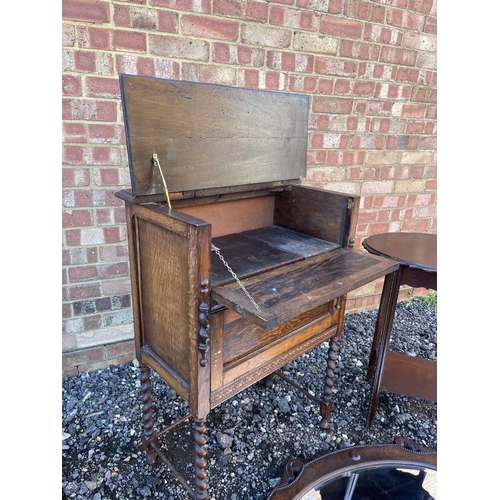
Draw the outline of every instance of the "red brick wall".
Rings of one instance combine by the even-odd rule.
[[[133,356],[133,334],[128,260],[123,204],[113,193],[130,185],[118,84],[118,74],[123,73],[310,94],[311,102],[307,184],[362,195],[356,246],[369,234],[403,231],[436,232],[437,223],[436,202],[436,0],[285,0],[263,1],[210,0],[63,0],[62,112],[63,134],[63,372],[69,375],[130,360]],[[349,312],[376,307],[382,284],[379,280],[350,295]]]

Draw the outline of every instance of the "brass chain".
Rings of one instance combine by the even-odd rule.
[[[261,309],[246,289],[242,283],[221,254],[218,248],[212,244],[212,250],[214,250],[230,273],[253,304],[260,313]],[[165,192],[166,197],[169,208],[171,209],[170,197],[169,194],[165,178],[161,169],[157,154],[153,154],[152,160],[154,165],[157,167],[160,173]]]
[[[219,250],[216,246],[212,244],[212,249],[218,256],[228,270],[232,276],[236,281],[245,294],[250,300],[256,309],[257,311],[261,312],[261,309],[252,297],[243,284],[228,264],[224,258],[221,254]]]

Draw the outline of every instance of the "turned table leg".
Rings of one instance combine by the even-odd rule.
[[[330,338],[328,354],[326,374],[324,380],[324,387],[322,396],[320,402],[320,414],[322,418],[320,422],[320,427],[324,429],[329,428],[328,417],[330,416],[332,408],[333,391],[334,381],[334,371],[336,367],[338,358],[337,353],[339,349],[338,344],[339,336]]]
[[[154,431],[152,405],[152,396],[150,376],[150,370],[148,366],[141,364],[140,368],[141,372],[140,377],[141,386],[140,389],[142,393],[140,399],[141,403],[142,419],[144,426],[142,438],[142,445],[146,452],[146,461],[149,465],[156,462],[157,454],[150,444],[154,441],[155,432]]]
[[[194,433],[195,449],[195,473],[196,479],[195,500],[205,500],[209,498],[207,493],[208,487],[207,473],[206,469],[207,461],[206,459],[207,449],[206,425],[204,420],[196,420],[195,423]]]

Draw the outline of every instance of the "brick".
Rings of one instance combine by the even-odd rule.
[[[84,316],[83,319],[84,331],[93,330],[97,328],[101,327],[102,323],[100,314],[89,316]]]
[[[79,349],[91,348],[96,346],[100,346],[122,341],[127,341],[133,339],[133,324],[129,318],[129,324],[119,323],[120,318],[124,318],[124,314],[117,313],[109,316],[116,316],[117,325],[108,325],[99,329],[91,331],[79,332],[76,336],[77,345]],[[132,316],[129,312],[129,317]]]
[[[114,13],[113,18],[115,26],[132,28],[132,24],[131,15],[129,6],[116,4],[114,7]]]
[[[327,182],[323,187],[328,190],[337,191],[348,194],[359,194],[359,183],[349,182]]]
[[[333,165],[361,165],[364,163],[365,155],[365,151],[328,151],[328,159],[327,163]]]
[[[86,51],[74,51],[74,67],[76,71],[88,73],[96,73],[96,56],[94,52]]]
[[[437,35],[437,19],[432,17],[426,16],[424,25],[423,32],[434,35]]]
[[[296,32],[294,37],[293,46],[295,50],[307,52],[336,55],[339,45],[339,40],[330,36],[320,35],[310,33]]]
[[[91,210],[72,210],[68,211],[62,211],[62,228],[74,227],[89,226],[93,224],[93,219]]]
[[[194,40],[180,37],[176,37],[164,35],[152,35],[149,35],[150,45],[150,50],[151,54],[160,56],[187,59],[195,59],[204,61],[208,61],[209,57],[209,43],[204,40]]]
[[[274,90],[284,90],[286,86],[285,77],[284,73],[268,72],[260,72],[259,79],[259,88],[263,89]],[[262,82],[262,76],[266,77]]]
[[[372,4],[366,1],[354,0],[347,0],[344,9],[344,13],[347,17],[361,19],[365,21],[370,21],[378,23],[383,23],[385,20],[385,8],[381,6]]]
[[[123,279],[117,279],[109,280],[102,282],[102,291],[103,295],[113,295],[129,293],[131,292],[131,287],[130,278],[125,278]]]
[[[328,12],[329,0],[296,0],[296,7],[303,9],[307,9],[324,12]]]
[[[84,264],[93,263],[97,262],[97,247],[81,247],[79,248],[72,248],[68,250],[70,260],[69,264],[74,265],[79,265]]]
[[[315,96],[313,100],[313,112],[320,113],[348,114],[352,113],[353,99],[345,99],[319,96]]]
[[[214,14],[220,14],[220,15],[233,17],[242,18],[244,13],[245,7],[245,3],[238,0],[214,0],[213,5],[213,10]]]
[[[314,182],[325,182],[337,180],[342,180],[342,173],[336,168],[321,167],[323,168],[309,168],[307,172],[307,180]]]
[[[66,352],[62,357],[63,364],[63,368],[67,368],[86,364],[104,360],[105,356],[105,349],[101,346],[99,347],[95,347],[88,349],[81,349],[76,351],[70,352]]]
[[[315,165],[324,164],[326,159],[326,151],[320,151],[308,150],[307,155],[307,164],[310,165]]]
[[[374,205],[375,207],[392,208],[404,207],[406,202],[406,197],[399,195],[385,195],[380,197],[375,197]]]
[[[147,49],[146,34],[144,33],[117,30],[113,32],[112,41],[112,47],[114,50],[118,50],[138,52],[146,52]]]
[[[77,75],[73,75],[63,74],[62,77],[62,95],[69,96],[82,96],[82,86],[81,77]]]
[[[349,40],[342,40],[341,42],[339,54],[340,56],[345,57],[366,60],[373,60],[375,61],[379,59],[380,49],[379,45],[360,42]]]
[[[351,137],[350,147],[353,149],[382,149],[384,146],[384,136],[376,135],[355,135]]]
[[[205,65],[193,63],[184,63],[182,69],[182,79],[192,81],[233,86],[236,85],[237,79],[237,73],[236,69],[232,68],[210,65]]]
[[[397,73],[397,67],[395,66],[361,62],[359,65],[358,77],[361,77],[366,79],[381,80],[395,80]]]
[[[267,3],[248,1],[245,12],[245,18],[256,21],[265,22],[267,21],[269,8]]]
[[[328,11],[328,12],[333,14],[337,14],[342,12],[343,2],[343,0],[329,0]]]
[[[113,122],[117,120],[117,103],[113,102],[96,100],[76,99],[69,99],[64,101],[68,104],[69,117],[65,118],[71,120],[94,121],[100,121]]]
[[[320,78],[318,81],[318,92],[324,94],[332,94],[333,92],[333,80],[331,79],[324,79]]]
[[[426,164],[430,162],[432,157],[432,153],[428,151],[420,151],[416,152],[402,152],[401,163],[406,164],[413,164],[411,165],[420,164]]]
[[[401,193],[419,193],[424,191],[425,185],[425,181],[420,179],[413,180],[411,179],[404,179],[400,180],[396,180],[394,187],[394,192]]]
[[[356,75],[357,65],[355,62],[335,58],[321,57],[316,57],[315,66],[315,71],[320,74],[327,75],[336,76],[353,77]]]
[[[317,79],[313,77],[309,77],[301,75],[295,76],[290,76],[290,83],[289,87],[292,92],[300,92],[315,93],[317,84]]]
[[[385,222],[383,223],[374,223],[370,224],[370,235],[380,234],[385,233],[391,232],[390,229],[391,227],[389,223]]]
[[[213,60],[217,62],[228,63],[234,63],[236,60],[236,49],[231,54],[231,47],[228,43],[213,42]]]
[[[396,99],[398,100],[405,99],[407,100],[411,98],[411,92],[412,88],[411,86],[397,85],[385,83],[383,84],[377,84],[375,92],[375,97],[386,99]]]
[[[292,34],[291,30],[272,27],[246,24],[241,26],[241,41],[245,44],[256,45],[260,45],[277,48],[288,48],[291,44]]]
[[[89,298],[94,297],[99,297],[101,293],[100,289],[100,285],[97,283],[92,283],[88,284],[76,285],[69,287],[69,300],[77,300]]]
[[[128,245],[110,245],[112,246],[99,247],[99,256],[100,260],[105,262],[126,261],[128,260]]]
[[[192,0],[151,0],[151,6],[170,7],[181,10],[186,11],[190,11],[204,13],[210,13],[211,9],[211,0],[198,0],[195,2]]]
[[[78,43],[79,47],[88,49],[107,50],[111,50],[111,37],[112,31],[108,29],[83,26],[78,26]]]
[[[366,165],[390,165],[400,163],[401,154],[397,152],[393,152],[386,151],[382,152],[367,152],[366,157]]]
[[[310,115],[309,120],[309,126],[310,130],[311,128],[317,130],[329,130],[329,116],[327,115]]]
[[[430,219],[412,219],[403,221],[402,227],[402,231],[425,232],[431,229],[430,224]]]
[[[424,16],[414,13],[397,9],[391,9],[387,11],[386,22],[391,25],[416,31],[421,31],[424,23]]]
[[[393,107],[392,114],[395,116],[400,116],[406,118],[424,118],[426,113],[427,105],[423,104],[395,103]]]
[[[72,143],[82,143],[86,142],[85,124],[81,123],[73,123],[62,123],[63,129],[63,142]],[[65,185],[64,180],[63,181],[63,185]]]
[[[76,37],[75,26],[71,24],[63,23],[62,28],[62,46],[65,47],[72,47],[74,46],[76,41]]]
[[[270,11],[270,24],[299,29],[313,30],[317,30],[318,22],[318,17],[311,12],[306,12],[298,10],[281,7],[273,6]]]
[[[148,30],[153,31],[157,29],[157,9],[150,9],[143,7],[135,6],[130,7],[130,15],[132,28],[139,30]]]
[[[409,9],[425,14],[429,14],[434,11],[435,5],[435,0],[410,0],[409,5]]]
[[[73,335],[64,335],[63,333],[62,338],[62,344],[61,342],[62,348],[62,352],[74,350],[76,348],[76,344],[75,339]],[[68,304],[64,304],[68,306],[70,305]]]
[[[418,53],[416,65],[419,68],[434,70],[437,70],[437,54],[433,53]]]
[[[161,10],[157,12],[158,18],[158,31],[162,32],[175,33],[179,33],[179,17],[178,13],[166,11]]]
[[[127,276],[128,272],[128,262],[124,261],[126,262],[122,262],[100,265],[98,267],[98,274],[101,279],[106,279],[118,277],[122,277]]]
[[[155,73],[154,60],[152,59],[130,55],[116,55],[117,64],[117,68],[119,73],[123,73],[128,74],[144,76],[154,76]]]
[[[121,242],[126,240],[126,232],[125,227],[107,227],[103,229],[104,243],[116,243]]]
[[[107,143],[118,144],[125,144],[124,129],[122,125],[104,124],[96,123],[98,124],[91,123],[88,125],[89,141],[91,143],[98,143],[103,144]]]
[[[437,36],[426,35],[419,33],[409,32],[405,32],[403,46],[409,49],[435,53],[437,50]]]
[[[360,22],[326,15],[322,15],[320,23],[320,32],[336,36],[351,38],[360,38],[362,34],[363,24]]]
[[[319,17],[314,14],[310,12],[300,12],[300,18],[299,25],[301,29],[305,30],[316,31],[318,27],[318,23]]]
[[[267,60],[267,66],[272,69],[299,72],[311,72],[313,68],[313,57],[305,54],[297,54],[289,52],[284,52],[268,51]]]
[[[420,140],[419,144],[419,148],[422,150],[436,150],[437,148],[437,139],[434,135],[434,137],[422,137]]]
[[[108,359],[112,359],[116,358],[120,359],[122,364],[124,358],[131,362],[135,356],[135,341],[127,341],[113,344],[107,346],[107,355]]]
[[[364,39],[375,42],[383,43],[388,45],[397,46],[401,46],[403,39],[403,30],[399,29],[391,28],[377,24],[367,24],[364,31]]]
[[[115,168],[99,168],[93,170],[94,177],[94,181],[97,186],[114,186],[119,184],[119,169]]]
[[[357,101],[355,105],[355,112],[363,115],[372,116],[390,116],[392,108],[392,102],[374,101]]]
[[[180,79],[180,67],[179,63],[175,61],[171,61],[160,59],[153,59],[154,71],[154,76],[158,78],[171,79]]]
[[[386,62],[392,64],[411,66],[415,66],[417,58],[417,53],[414,51],[405,50],[400,48],[394,47],[382,47],[380,58],[380,62]]]
[[[102,24],[110,22],[110,6],[109,2],[97,0],[62,0],[62,18],[68,20],[90,22],[98,23]]]
[[[103,314],[103,322],[104,326],[112,326],[127,325],[133,323],[133,314],[131,309],[110,313]]]
[[[85,281],[94,280],[99,277],[97,266],[93,265],[84,266],[72,267],[68,269],[68,276],[71,283],[81,282]]]
[[[86,95],[89,97],[116,98],[120,98],[120,94],[119,81],[117,78],[112,78],[92,77],[90,76],[86,78]]]
[[[120,149],[106,146],[63,146],[63,163],[71,165],[121,165],[121,153]]]
[[[218,19],[209,17],[205,17],[184,15],[181,20],[182,33],[185,35],[190,35],[202,38],[210,38],[234,41],[237,40],[239,33],[239,27],[238,23],[234,21]]]
[[[121,207],[112,209],[111,208],[99,209],[96,210],[96,219],[99,226],[109,225],[122,224],[126,222],[125,217],[125,209]]]
[[[102,228],[82,228],[81,231],[81,245],[99,245],[105,243],[105,238],[104,233]]]

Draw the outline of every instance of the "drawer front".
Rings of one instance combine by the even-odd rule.
[[[212,350],[211,407],[213,407],[274,371],[333,336],[337,335],[341,315],[344,310],[343,306],[339,311],[335,306],[343,298],[323,305],[275,328],[266,330],[253,324],[242,318],[237,318],[229,311],[218,314],[211,325],[216,326],[212,332],[214,341]]]

